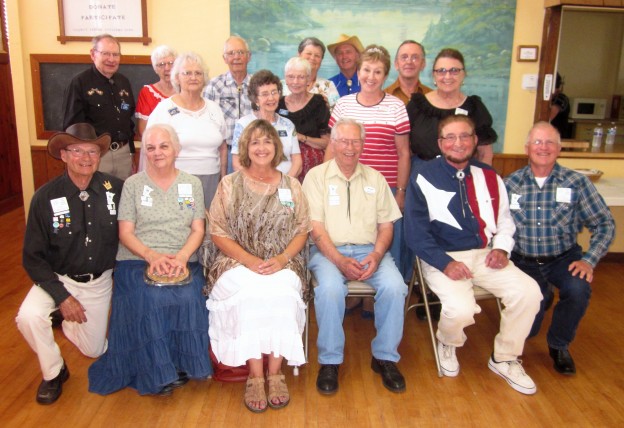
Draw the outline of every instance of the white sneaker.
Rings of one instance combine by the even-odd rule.
[[[441,369],[443,374],[448,377],[456,377],[459,373],[459,364],[456,355],[456,347],[454,346],[446,345],[439,341],[438,342],[437,349],[440,362]]]
[[[536,386],[532,379],[527,375],[522,366],[522,361],[518,359],[513,361],[495,362],[492,357],[489,360],[488,365],[489,369],[506,380],[511,387],[517,391],[524,394],[531,395],[536,393]]]

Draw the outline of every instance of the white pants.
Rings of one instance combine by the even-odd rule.
[[[63,321],[62,328],[65,335],[85,355],[92,358],[98,357],[105,352],[107,345],[106,335],[112,290],[112,269],[103,273],[101,277],[88,283],[77,282],[66,276],[59,276],[69,293],[80,302],[86,311],[87,322],[82,323]],[[55,341],[50,315],[57,307],[50,295],[38,286],[34,285],[29,292],[22,304],[16,318],[17,327],[38,357],[44,380],[51,380],[59,374],[64,362],[58,346]]]
[[[432,291],[438,296],[442,304],[440,319],[436,336],[443,344],[459,347],[465,343],[466,337],[463,331],[465,327],[474,324],[474,314],[479,313],[480,309],[474,297],[473,284],[485,289],[501,299],[504,306],[501,316],[500,330],[495,339],[494,348],[494,357],[496,361],[512,361],[522,354],[524,344],[540,306],[542,295],[539,287],[535,281],[519,269],[511,262],[503,269],[492,269],[485,266],[485,259],[491,249],[480,249],[446,253],[455,260],[466,264],[472,273],[473,279],[453,281],[442,272],[422,261],[423,274]]]

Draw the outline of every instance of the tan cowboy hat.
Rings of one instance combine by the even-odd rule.
[[[108,150],[111,142],[111,137],[109,133],[105,133],[97,137],[95,130],[91,124],[85,123],[77,123],[68,127],[65,132],[57,132],[48,140],[48,151],[53,158],[61,159],[60,151],[68,146],[73,144],[88,143],[96,144],[100,149],[102,157]]]
[[[357,36],[349,36],[345,34],[341,34],[337,42],[328,45],[327,48],[331,55],[335,58],[335,49],[340,45],[344,43],[350,44],[360,53],[364,52],[364,47]]]

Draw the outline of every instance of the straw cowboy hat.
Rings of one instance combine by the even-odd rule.
[[[95,130],[91,124],[85,123],[77,123],[68,127],[65,132],[57,132],[48,140],[48,151],[50,155],[57,159],[61,159],[60,151],[68,146],[73,144],[88,143],[96,144],[100,149],[102,157],[108,150],[111,142],[111,137],[109,133],[105,133],[97,137]]]
[[[335,58],[335,49],[340,45],[346,43],[350,44],[360,53],[364,52],[364,47],[357,36],[349,36],[345,34],[341,34],[337,42],[328,45],[327,48],[331,55]]]

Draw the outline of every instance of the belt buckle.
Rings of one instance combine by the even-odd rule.
[[[121,144],[119,142],[115,141],[114,141],[110,143],[110,147],[109,145],[111,151],[116,151],[120,149],[121,148]]]

